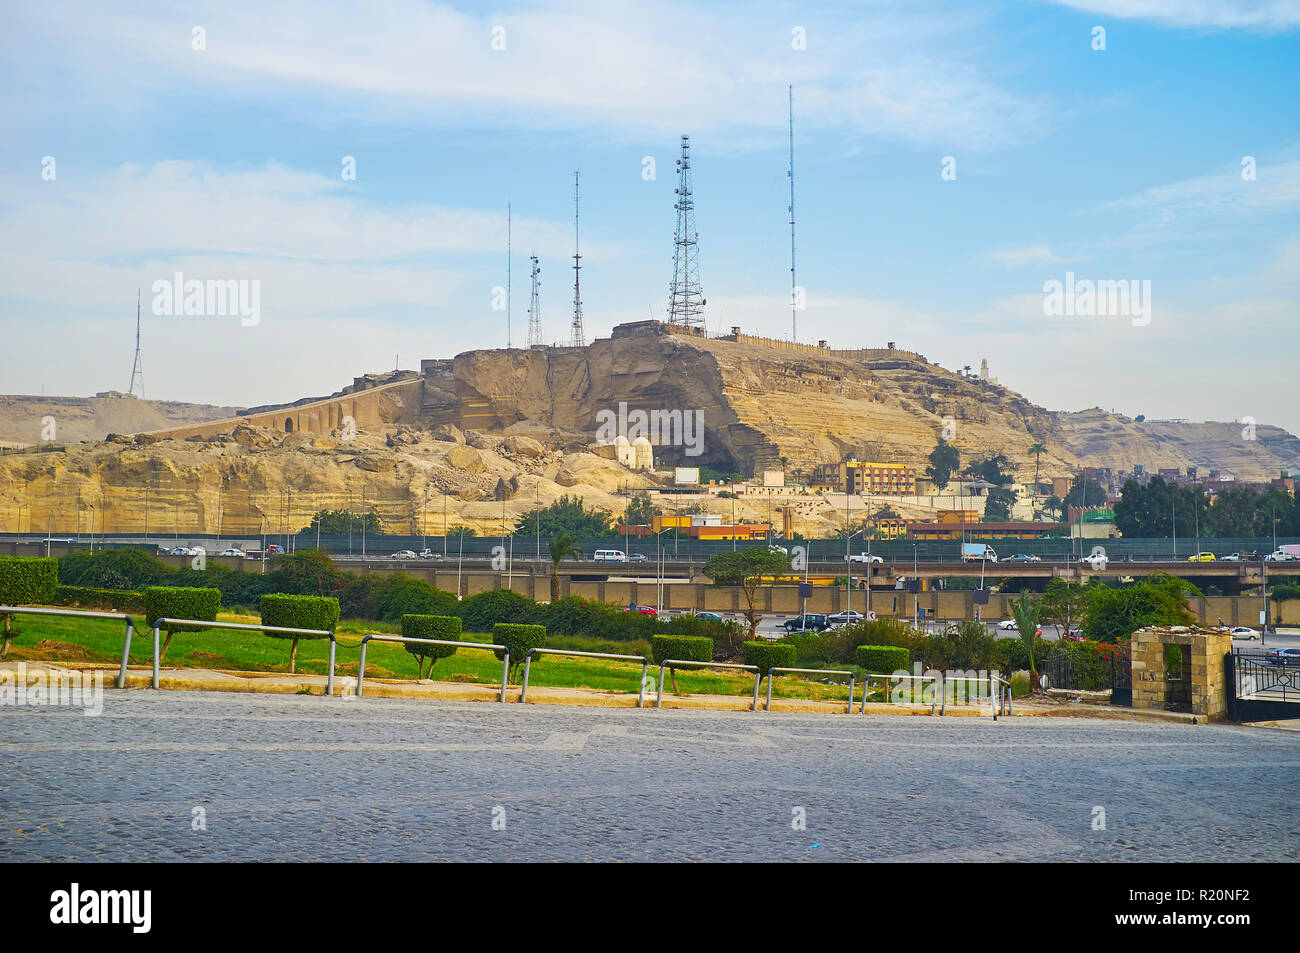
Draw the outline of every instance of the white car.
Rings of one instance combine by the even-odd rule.
[[[1007,619],[1009,620],[1003,620],[998,623],[997,628],[1001,630],[1016,630],[1017,626],[1014,620]]]
[[[866,617],[858,611],[849,609],[841,612],[832,614],[827,617],[828,621],[833,624],[850,624],[861,621]]]
[[[435,554],[431,549],[425,548],[419,554],[419,558],[426,559],[442,559],[442,554]]]
[[[219,555],[225,557],[246,557],[247,554],[243,551],[237,548],[229,548],[222,551]]]
[[[1259,640],[1261,634],[1252,628],[1239,626],[1231,628],[1230,633],[1233,639]]]
[[[393,553],[392,558],[395,559],[414,559],[418,558],[415,552],[411,550],[402,550]]]
[[[883,558],[877,555],[864,553],[860,553],[849,556],[849,563],[883,564]]]
[[[1090,554],[1081,558],[1080,563],[1088,566],[1094,570],[1105,570],[1108,560],[1104,554]]]

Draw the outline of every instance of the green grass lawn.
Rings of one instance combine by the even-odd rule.
[[[120,663],[125,624],[109,620],[17,615],[13,623],[20,633],[14,638],[10,658]],[[168,668],[198,668],[287,673],[291,641],[248,631],[215,629],[175,634],[162,664]],[[582,688],[635,694],[640,688],[641,665],[612,660],[543,655],[533,660],[529,683],[536,686]],[[455,655],[437,661],[430,676],[436,680],[492,685],[501,683],[501,664],[490,650],[460,648]],[[700,670],[677,672],[677,686],[683,694],[749,695],[754,687],[752,674]],[[400,625],[344,620],[337,630],[336,674],[356,676],[361,638],[368,633],[400,634]],[[367,650],[367,678],[416,679],[418,662],[402,645],[371,641]],[[781,698],[847,701],[848,689],[843,679],[821,682],[814,677],[782,676],[773,684],[773,696]],[[297,671],[306,674],[327,674],[329,641],[321,639],[299,641]],[[149,665],[152,658],[152,630],[136,629],[129,658],[134,665]],[[257,623],[257,616],[224,611],[218,615],[220,621]],[[490,635],[464,634],[465,641],[490,642]],[[652,664],[646,673],[658,683],[658,667]],[[671,694],[671,678],[665,676],[665,692]]]

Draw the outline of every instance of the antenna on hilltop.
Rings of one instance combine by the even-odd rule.
[[[673,281],[670,286],[669,324],[697,327],[702,331],[708,331],[702,312],[706,302],[702,295],[698,271],[698,235],[695,224],[689,149],[690,145],[689,136],[683,135],[681,139],[681,157],[676,161],[679,180],[675,193],[677,197],[674,207],[677,213],[676,219]]]
[[[140,289],[137,289],[137,318],[135,351],[129,389],[127,394],[135,394],[136,385],[138,380],[140,385],[140,392],[137,396],[143,397],[143,376],[141,346],[141,318]]]
[[[795,212],[794,189],[793,146],[793,123],[792,84],[788,88],[789,118],[789,166],[788,175],[790,182],[790,202],[788,209],[790,215],[791,243],[791,297],[792,319],[792,342],[797,340],[797,299],[795,253]]]
[[[529,312],[529,326],[527,343],[530,348],[541,346],[543,343],[540,325],[540,269],[537,256],[533,254],[530,258],[531,266],[531,288]]]
[[[507,322],[507,348],[512,347],[511,336],[511,206],[508,201],[507,210]]]
[[[582,320],[582,308],[579,278],[580,269],[579,236],[579,170],[575,170],[575,242],[574,269],[575,273],[573,315],[571,330],[571,346],[578,347],[584,347],[585,343]]]

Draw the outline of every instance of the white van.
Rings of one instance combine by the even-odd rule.
[[[617,550],[596,550],[593,556],[593,561],[622,562],[628,562],[628,558],[625,552]]]

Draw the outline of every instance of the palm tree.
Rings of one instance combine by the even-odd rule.
[[[560,597],[559,567],[564,558],[581,555],[581,550],[577,538],[567,532],[560,532],[548,542],[549,553],[553,566],[550,587],[550,597],[552,602],[558,601]]]
[[[1040,442],[1036,441],[1028,450],[1028,452],[1035,455],[1035,468],[1034,495],[1037,495],[1038,491],[1039,465],[1039,459],[1042,453],[1048,449]]]
[[[1029,670],[1031,690],[1037,691],[1040,683],[1033,656],[1034,644],[1038,627],[1039,606],[1030,602],[1028,590],[1023,590],[1020,599],[1011,606],[1016,627],[1028,651]]]

